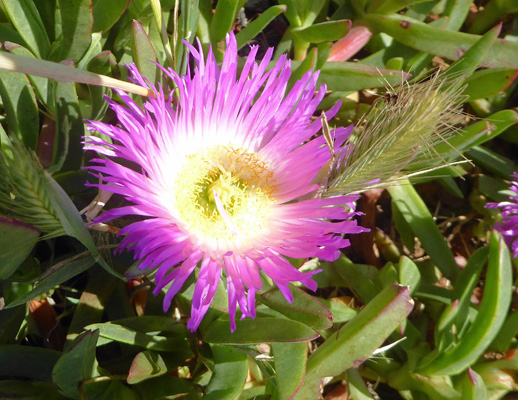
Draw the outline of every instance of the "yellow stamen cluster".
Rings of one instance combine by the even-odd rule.
[[[259,156],[242,148],[220,145],[204,149],[186,157],[186,161],[177,174],[173,186],[175,206],[179,213],[181,221],[185,224],[189,231],[210,239],[231,239],[237,236],[244,238],[252,236],[264,228],[265,222],[269,212],[269,205],[273,202],[272,193],[274,186],[272,173],[268,168],[268,164],[261,160]],[[217,206],[215,193],[221,201],[223,208]]]

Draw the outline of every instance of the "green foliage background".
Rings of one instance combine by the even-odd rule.
[[[0,70],[1,123],[0,192],[0,398],[45,399],[315,399],[341,394],[352,399],[501,399],[518,388],[516,265],[500,235],[491,230],[499,212],[483,209],[486,202],[504,200],[511,173],[518,171],[517,85],[518,63],[518,6],[514,0],[322,0],[249,1],[243,0],[0,0],[0,41],[4,52],[39,60],[60,62],[82,70],[126,80],[125,64],[134,62],[152,83],[164,79],[152,60],[185,73],[188,60],[183,40],[200,39],[206,51],[211,43],[219,59],[223,56],[225,35],[233,29],[244,58],[249,43],[275,47],[275,58],[288,52],[294,69],[291,85],[309,69],[321,69],[319,81],[327,84],[328,94],[320,106],[323,111],[341,99],[344,103],[331,125],[357,124],[360,135],[363,117],[377,98],[389,100],[408,72],[417,80],[437,69],[456,77],[462,86],[462,113],[454,123],[456,131],[449,144],[437,143],[431,152],[446,164],[468,158],[471,163],[454,164],[392,185],[385,191],[374,189],[364,193],[358,205],[365,214],[360,223],[372,231],[352,240],[352,245],[337,262],[292,261],[306,270],[321,268],[316,296],[291,286],[295,301],[289,305],[275,287],[258,294],[258,318],[238,321],[236,331],[230,335],[225,289],[221,282],[215,299],[199,330],[192,334],[185,328],[195,278],[189,279],[168,315],[162,313],[162,298],[149,295],[150,281],[141,275],[129,254],[115,255],[117,226],[101,232],[87,228],[84,222],[96,212],[78,213],[92,202],[98,192],[84,184],[94,179],[81,169],[91,157],[82,150],[85,119],[114,121],[103,96],[113,97],[112,89]],[[373,36],[359,45],[354,61],[327,62],[334,43],[358,27],[364,27]],[[389,166],[375,163],[373,172]]]

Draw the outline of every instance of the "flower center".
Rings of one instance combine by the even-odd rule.
[[[175,207],[188,230],[208,238],[219,239],[227,239],[251,237],[263,229],[270,210],[269,206],[273,201],[271,195],[274,185],[272,172],[268,168],[268,164],[262,161],[256,153],[251,153],[244,149],[231,146],[214,146],[195,153],[186,157],[186,162],[177,175],[174,184]]]

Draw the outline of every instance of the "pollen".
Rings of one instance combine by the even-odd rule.
[[[273,201],[274,181],[268,164],[262,160],[259,155],[242,148],[220,145],[204,149],[188,156],[176,176],[173,186],[175,208],[187,230],[203,238],[233,240],[237,238],[244,239],[254,236],[264,228],[270,211],[270,205]]]

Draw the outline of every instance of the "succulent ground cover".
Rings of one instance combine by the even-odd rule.
[[[513,0],[249,0],[0,0],[0,398],[43,399],[448,399],[512,399],[518,389],[517,205],[518,119],[518,7]]]

